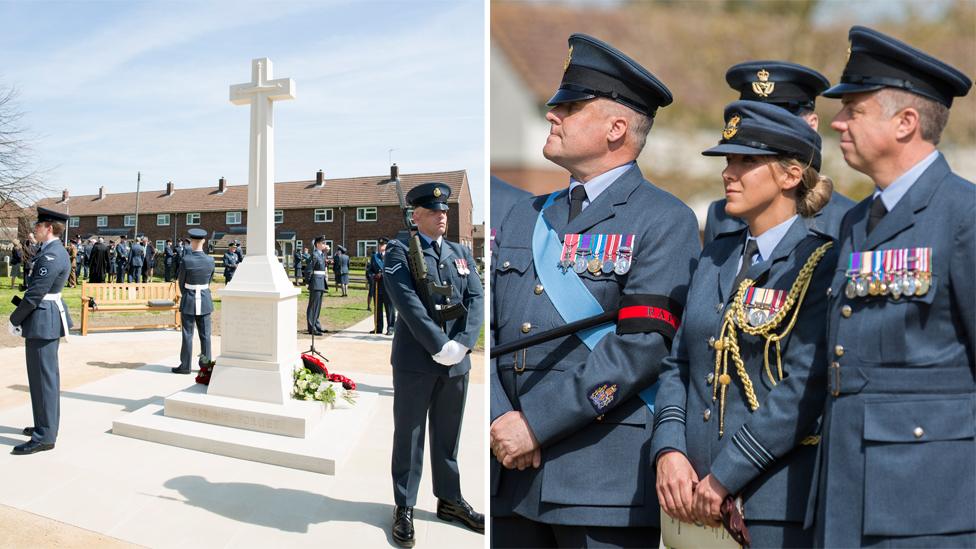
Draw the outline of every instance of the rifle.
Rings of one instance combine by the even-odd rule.
[[[413,222],[409,215],[399,178],[397,173],[392,179],[395,185],[409,243],[407,256],[409,269],[418,295],[431,315],[433,320],[443,328],[446,322],[464,316],[467,312],[462,303],[452,303],[453,289],[451,284],[438,284],[429,274],[423,255],[419,234],[419,230]],[[437,303],[437,296],[444,296],[444,304]]]

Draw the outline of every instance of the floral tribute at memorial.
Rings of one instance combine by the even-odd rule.
[[[353,406],[356,402],[356,385],[354,381],[344,375],[329,372],[323,360],[311,354],[302,353],[302,366],[295,367],[294,374],[294,384],[292,395],[297,400],[317,400],[333,406],[338,396]]]

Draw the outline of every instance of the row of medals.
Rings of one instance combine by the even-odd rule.
[[[619,255],[616,259],[612,258],[604,261],[597,257],[590,257],[594,254],[588,249],[578,249],[574,260],[563,259],[560,263],[560,267],[564,272],[571,268],[578,274],[588,271],[594,275],[615,273],[618,275],[624,275],[629,272],[631,265],[631,255],[632,251],[630,247],[624,246],[619,249]]]
[[[858,276],[858,274],[848,274],[848,281],[845,288],[845,295],[849,300],[856,297],[877,296],[883,296],[890,295],[897,300],[903,295],[908,297],[925,295],[929,290],[931,282],[931,274],[927,272],[907,271],[895,273],[873,273],[868,276]]]

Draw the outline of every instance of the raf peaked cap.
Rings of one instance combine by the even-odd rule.
[[[830,86],[829,81],[819,72],[798,64],[782,61],[750,61],[733,65],[727,72],[725,78],[730,87],[740,92],[740,99],[766,102],[782,107],[796,114],[799,110],[814,110],[816,97]]]
[[[203,229],[197,228],[193,228],[186,231],[190,239],[205,239],[207,236],[207,232]]]
[[[772,155],[792,157],[808,164],[819,171],[821,164],[821,137],[803,119],[780,107],[771,104],[740,100],[729,104],[725,109],[726,125],[722,133],[722,139],[719,144],[703,152],[704,156],[723,156],[731,154],[752,155]]]
[[[658,107],[669,105],[673,100],[670,90],[651,73],[635,61],[608,44],[585,34],[572,34],[569,39],[569,53],[565,63],[564,72],[559,88],[547,104],[551,106],[601,97],[611,99],[647,116],[654,117]]]
[[[409,204],[414,207],[421,207],[434,210],[448,210],[449,208],[447,201],[451,193],[450,187],[443,183],[437,182],[431,182],[419,185],[410,190],[407,194],[406,199]]]
[[[827,97],[838,98],[845,94],[873,91],[886,87],[901,89],[934,100],[950,108],[954,97],[967,95],[972,83],[971,79],[955,68],[903,42],[866,27],[854,25],[849,32],[849,57],[839,83],[821,94]]]
[[[37,219],[36,223],[49,222],[66,223],[69,217],[66,214],[45,208],[41,207],[37,207]]]

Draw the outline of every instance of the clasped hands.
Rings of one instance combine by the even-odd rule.
[[[517,411],[510,411],[498,417],[490,426],[490,447],[493,455],[505,468],[523,470],[530,467],[538,468],[541,464],[541,449],[539,443],[522,413]]]
[[[700,481],[697,474],[685,455],[677,451],[668,451],[660,456],[657,461],[657,494],[662,509],[670,516],[686,523],[698,523],[713,527],[721,526],[721,504],[729,492],[710,474]]]

